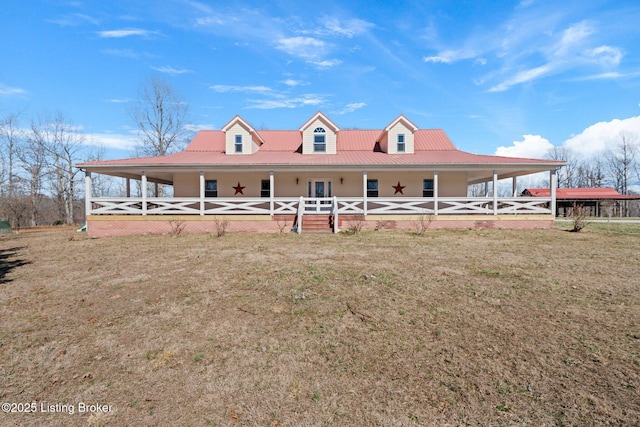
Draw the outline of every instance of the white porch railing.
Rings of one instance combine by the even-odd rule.
[[[328,214],[332,212],[332,208],[334,200],[333,198],[316,198],[303,197],[301,200],[303,204],[303,214]]]
[[[551,214],[551,198],[524,197],[504,198],[481,197],[477,198],[459,197],[438,197],[437,202],[432,198],[418,198],[402,197],[384,198],[362,197],[304,198],[289,197],[285,198],[162,198],[91,198],[89,215],[211,215],[264,214],[276,215],[287,214],[378,214],[386,215],[401,214],[433,214],[438,215],[461,214],[482,214],[487,215],[510,214]]]

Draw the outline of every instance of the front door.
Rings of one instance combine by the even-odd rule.
[[[332,184],[331,180],[323,179],[312,179],[308,181],[308,197],[316,199],[326,199],[332,197]],[[307,203],[306,213],[325,213],[331,210],[332,200],[314,200]]]
[[[325,180],[313,179],[308,181],[308,197],[319,198],[328,198],[332,197],[332,185],[331,180]]]

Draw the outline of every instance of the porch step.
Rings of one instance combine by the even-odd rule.
[[[312,215],[308,214],[302,216],[302,233],[332,233],[333,230],[330,224],[330,215]]]

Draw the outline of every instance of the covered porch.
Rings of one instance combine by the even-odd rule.
[[[90,231],[93,222],[113,220],[114,216],[132,221],[167,221],[171,218],[189,222],[223,218],[236,223],[240,231],[252,221],[280,222],[287,217],[297,232],[303,232],[304,216],[325,215],[330,217],[332,231],[338,232],[344,219],[356,217],[370,225],[383,223],[388,224],[408,225],[420,217],[429,216],[436,226],[442,225],[496,222],[506,225],[505,219],[552,221],[555,210],[556,168],[549,170],[549,197],[518,197],[517,177],[541,171],[509,168],[475,169],[452,167],[427,170],[423,167],[413,170],[405,168],[395,172],[388,169],[310,171],[302,169],[290,169],[243,172],[225,170],[171,171],[158,168],[147,170],[94,170],[93,173],[103,173],[124,178],[126,182],[126,193],[124,197],[95,197],[92,193],[92,170],[86,170],[85,182],[87,223]],[[156,184],[173,186],[172,197],[155,197]],[[469,197],[468,186],[484,182],[485,191],[482,197]],[[498,194],[498,182],[510,179],[512,191],[507,196]],[[138,194],[133,196],[131,190],[138,187]],[[226,194],[220,183],[225,183]]]

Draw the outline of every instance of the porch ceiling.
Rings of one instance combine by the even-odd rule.
[[[493,180],[493,170],[498,171],[498,179],[510,178],[516,176],[524,176],[541,172],[548,172],[551,168],[547,165],[540,164],[524,169],[502,165],[388,165],[384,166],[378,165],[350,165],[346,166],[326,165],[315,167],[315,171],[328,173],[345,172],[393,172],[397,171],[408,172],[432,171],[436,170],[440,172],[466,172],[468,184],[476,184]],[[249,171],[258,172],[267,172],[273,170],[276,175],[280,172],[310,172],[309,166],[291,165],[281,165],[277,168],[272,165],[257,165],[253,166],[245,165],[242,168],[216,165],[174,166],[170,168],[147,165],[143,167],[138,166],[100,167],[93,166],[85,169],[95,173],[117,177],[140,180],[144,170],[148,182],[172,185],[175,172],[189,172],[196,173],[203,170],[207,172],[241,173]]]
[[[111,176],[136,180],[141,180],[142,174],[142,170],[127,170],[97,169],[99,170],[92,169],[91,172],[99,173],[99,174]],[[173,185],[173,172],[148,170],[145,169],[146,178],[148,182],[169,185]]]
[[[549,168],[541,168],[539,169],[529,169],[525,170],[519,169],[495,169],[498,173],[498,180],[505,179],[521,176],[525,176],[543,172],[549,172]],[[493,180],[493,169],[489,170],[473,170],[468,172],[467,177],[468,183],[469,185],[487,182]]]

